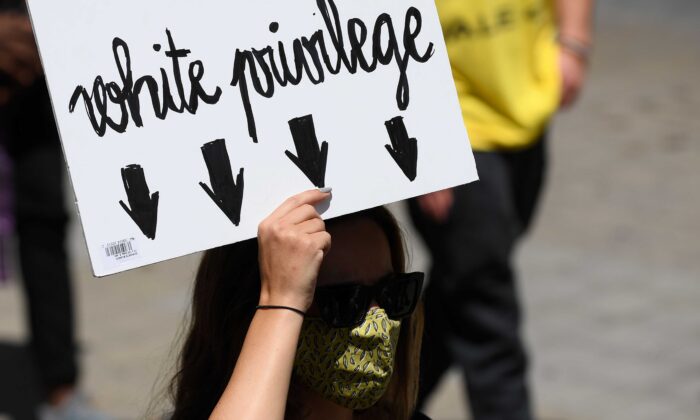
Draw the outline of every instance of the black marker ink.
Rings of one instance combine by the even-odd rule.
[[[144,171],[140,165],[132,164],[121,169],[121,175],[128,200],[130,208],[121,200],[118,202],[121,206],[130,217],[137,225],[145,236],[151,240],[155,239],[157,223],[157,215],[159,199],[159,192],[150,193],[149,188],[145,179]]]
[[[249,136],[257,143],[257,130],[255,124],[254,118],[248,92],[247,82],[245,76],[246,63],[248,62],[252,63],[252,54],[248,51],[243,52],[239,50],[236,50],[234,62],[233,79],[231,83],[232,86],[238,86],[246,116]]]
[[[408,109],[410,92],[407,71],[410,60],[420,63],[426,63],[434,52],[434,44],[430,42],[422,54],[418,52],[416,41],[422,28],[422,15],[416,7],[408,7],[405,17],[402,50],[390,15],[386,13],[379,15],[374,25],[371,39],[372,55],[371,59],[365,56],[363,46],[370,40],[367,26],[359,18],[353,18],[347,21],[347,29],[350,48],[349,53],[346,49],[344,35],[338,10],[333,0],[317,0],[317,6],[322,16],[331,43],[327,44],[324,30],[318,30],[309,37],[300,37],[291,42],[296,75],[291,73],[283,41],[278,42],[276,55],[271,45],[260,49],[236,50],[234,60],[233,74],[231,86],[238,87],[245,112],[250,137],[257,143],[257,131],[251,103],[248,79],[257,94],[268,99],[274,95],[275,83],[283,88],[288,84],[297,85],[304,75],[313,85],[325,82],[326,72],[331,75],[338,74],[343,68],[351,74],[355,74],[360,69],[368,74],[375,71],[379,64],[385,66],[395,62],[399,70],[399,79],[396,92],[397,107],[401,110]],[[331,59],[328,46],[335,50],[335,60]],[[274,34],[279,27],[272,23],[269,28]],[[261,76],[265,82],[261,83]]]
[[[115,37],[112,44],[112,50],[121,81],[121,86],[116,82],[111,82],[105,85],[101,76],[95,78],[91,93],[82,86],[77,86],[69,102],[69,112],[73,113],[79,100],[83,100],[86,112],[93,128],[99,137],[105,136],[107,126],[119,134],[126,131],[130,117],[136,127],[143,127],[141,112],[140,94],[145,86],[150,96],[152,106],[156,117],[164,121],[169,111],[196,114],[200,100],[207,104],[214,104],[218,102],[223,90],[217,86],[213,94],[208,94],[201,83],[204,76],[204,67],[202,61],[196,60],[190,63],[187,72],[190,84],[189,98],[184,89],[180,59],[186,58],[191,52],[185,49],[178,49],[175,45],[171,32],[167,29],[168,49],[163,53],[170,59],[179,103],[175,101],[170,89],[170,80],[164,68],[160,68],[161,84],[160,93],[158,83],[153,76],[145,75],[134,81],[129,47],[124,40]],[[119,107],[118,123],[110,116],[108,106],[109,102]],[[153,49],[158,53],[161,49],[161,44],[154,44]]]
[[[384,122],[391,141],[391,145],[384,145],[391,156],[398,165],[408,179],[413,182],[417,175],[417,160],[418,156],[417,145],[417,140],[409,137],[402,117],[396,117]]]
[[[290,160],[299,168],[316,187],[321,188],[325,187],[325,176],[328,152],[328,143],[324,140],[320,146],[315,131],[314,124],[312,115],[302,116],[289,121],[289,125],[297,153],[297,156],[288,150],[284,152]]]
[[[372,62],[368,63],[364,55],[362,48],[367,40],[368,32],[366,25],[360,19],[354,18],[348,21],[348,35],[351,48],[351,57],[358,62],[363,71],[370,73],[376,69],[378,62],[378,58],[373,56]],[[359,28],[359,34],[357,31]]]
[[[329,67],[329,71],[333,74],[339,73],[341,68],[341,62],[350,73],[353,74],[357,71],[352,65],[347,56],[344,46],[343,35],[338,10],[333,0],[329,0],[326,6],[326,0],[317,0],[317,6],[322,16],[330,37],[337,54],[337,60],[336,67],[331,68],[328,60],[325,64]],[[330,14],[329,11],[329,7],[330,5]]]
[[[209,174],[211,189],[203,182],[198,183],[213,201],[235,226],[239,226],[244,188],[244,169],[240,168],[235,183],[234,181],[229,157],[224,139],[219,139],[206,144],[201,147],[202,152]]]
[[[410,92],[407,71],[411,59],[418,63],[426,63],[434,52],[434,45],[429,41],[424,52],[419,53],[416,42],[422,28],[422,15],[416,7],[408,7],[405,16],[403,37],[398,38],[390,15],[384,12],[377,17],[371,36],[366,24],[358,18],[350,18],[343,28],[335,0],[315,0],[326,29],[318,29],[308,37],[302,36],[291,41],[291,57],[287,53],[284,42],[278,41],[276,49],[269,45],[263,48],[235,49],[231,86],[238,87],[245,113],[249,136],[257,143],[257,130],[249,92],[250,86],[260,97],[273,98],[276,86],[298,85],[305,76],[314,85],[323,83],[329,75],[336,75],[344,69],[352,75],[359,70],[370,73],[376,70],[379,64],[387,66],[395,62],[399,72],[396,94],[397,107],[403,111],[409,106]],[[77,86],[69,102],[69,111],[73,113],[77,104],[82,98],[89,121],[99,137],[104,136],[108,128],[118,133],[126,132],[130,118],[137,127],[143,127],[140,94],[145,90],[150,96],[155,117],[164,120],[169,112],[196,114],[200,101],[207,104],[217,104],[223,91],[217,86],[213,94],[209,94],[202,85],[204,66],[201,60],[192,61],[186,71],[190,86],[189,93],[184,90],[182,61],[192,53],[189,49],[177,48],[170,31],[166,28],[167,48],[163,55],[170,58],[173,77],[171,81],[164,67],[160,69],[160,85],[154,76],[146,75],[134,80],[129,47],[125,41],[115,36],[112,50],[121,81],[105,83],[98,74],[90,91],[82,86]],[[270,22],[268,29],[273,34],[279,32],[279,22]],[[152,44],[153,50],[160,53],[162,44]],[[346,30],[350,50],[346,49],[344,29]],[[366,46],[371,49],[371,57],[362,49]],[[108,108],[111,104],[116,106],[118,114]],[[170,91],[173,83],[175,88],[175,95]],[[403,40],[403,48],[398,44]]]

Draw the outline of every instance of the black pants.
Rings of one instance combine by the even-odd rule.
[[[423,214],[414,199],[409,204],[414,223],[429,247],[434,262],[425,295],[426,323],[421,360],[421,385],[419,395],[419,408],[432,392],[447,369],[457,363],[466,378],[470,404],[475,420],[519,420],[532,418],[527,381],[527,357],[520,333],[520,309],[512,258],[514,246],[531,221],[542,184],[545,166],[545,142],[543,137],[531,149],[515,152],[476,152],[475,156],[480,181],[454,189],[454,204],[448,220],[443,224],[437,224]]]
[[[31,338],[30,346],[33,352],[45,390],[50,391],[60,386],[74,384],[77,377],[76,348],[74,330],[74,318],[65,244],[67,221],[63,192],[63,175],[64,161],[55,127],[45,86],[38,84],[13,100],[11,106],[0,109],[0,121],[5,137],[6,146],[14,166],[16,217],[20,260]]]

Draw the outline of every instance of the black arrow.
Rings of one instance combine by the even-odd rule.
[[[156,233],[158,204],[159,200],[159,192],[156,192],[151,195],[145,177],[143,169],[140,165],[132,164],[121,169],[121,175],[126,192],[130,208],[120,199],[119,203],[122,207],[137,225],[145,236],[150,239],[155,239]]]
[[[417,175],[417,140],[409,137],[402,117],[399,116],[385,122],[386,127],[391,141],[391,145],[385,145],[387,150],[409,180],[413,182]]]
[[[234,181],[229,157],[224,139],[220,139],[204,144],[201,148],[204,159],[208,169],[212,190],[205,183],[201,182],[199,184],[214,202],[231,221],[234,225],[238,226],[240,222],[240,215],[243,198],[244,186],[243,168],[241,168],[237,176],[236,183]]]
[[[325,177],[328,149],[328,144],[325,140],[320,147],[316,136],[312,114],[290,120],[289,124],[298,156],[296,156],[289,151],[284,151],[290,160],[299,168],[316,187],[323,188],[325,183]]]

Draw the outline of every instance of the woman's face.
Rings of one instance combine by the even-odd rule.
[[[295,376],[308,389],[327,400],[353,410],[365,410],[379,401],[389,385],[393,373],[400,332],[400,321],[390,320],[384,311],[365,312],[361,307],[362,323],[367,323],[367,328],[358,328],[358,325],[337,327],[317,319],[309,319],[302,329],[299,347],[295,361]],[[332,246],[321,265],[317,285],[323,287],[347,283],[373,285],[393,272],[390,245],[383,231],[374,221],[362,218],[347,220],[328,226],[332,239]],[[319,317],[319,309],[313,303],[308,312],[311,318]],[[345,306],[340,298],[338,308],[358,309],[351,304]],[[341,315],[340,320],[345,321],[347,317]]]
[[[325,257],[320,269],[316,286],[324,286],[345,283],[355,283],[371,285],[387,275],[393,272],[390,246],[384,232],[374,221],[367,219],[354,219],[329,227],[328,231],[332,238],[332,248]]]

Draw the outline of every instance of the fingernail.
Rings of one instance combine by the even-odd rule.
[[[319,192],[324,193],[330,193],[332,192],[332,188],[330,187],[326,187],[322,188],[318,188]]]

